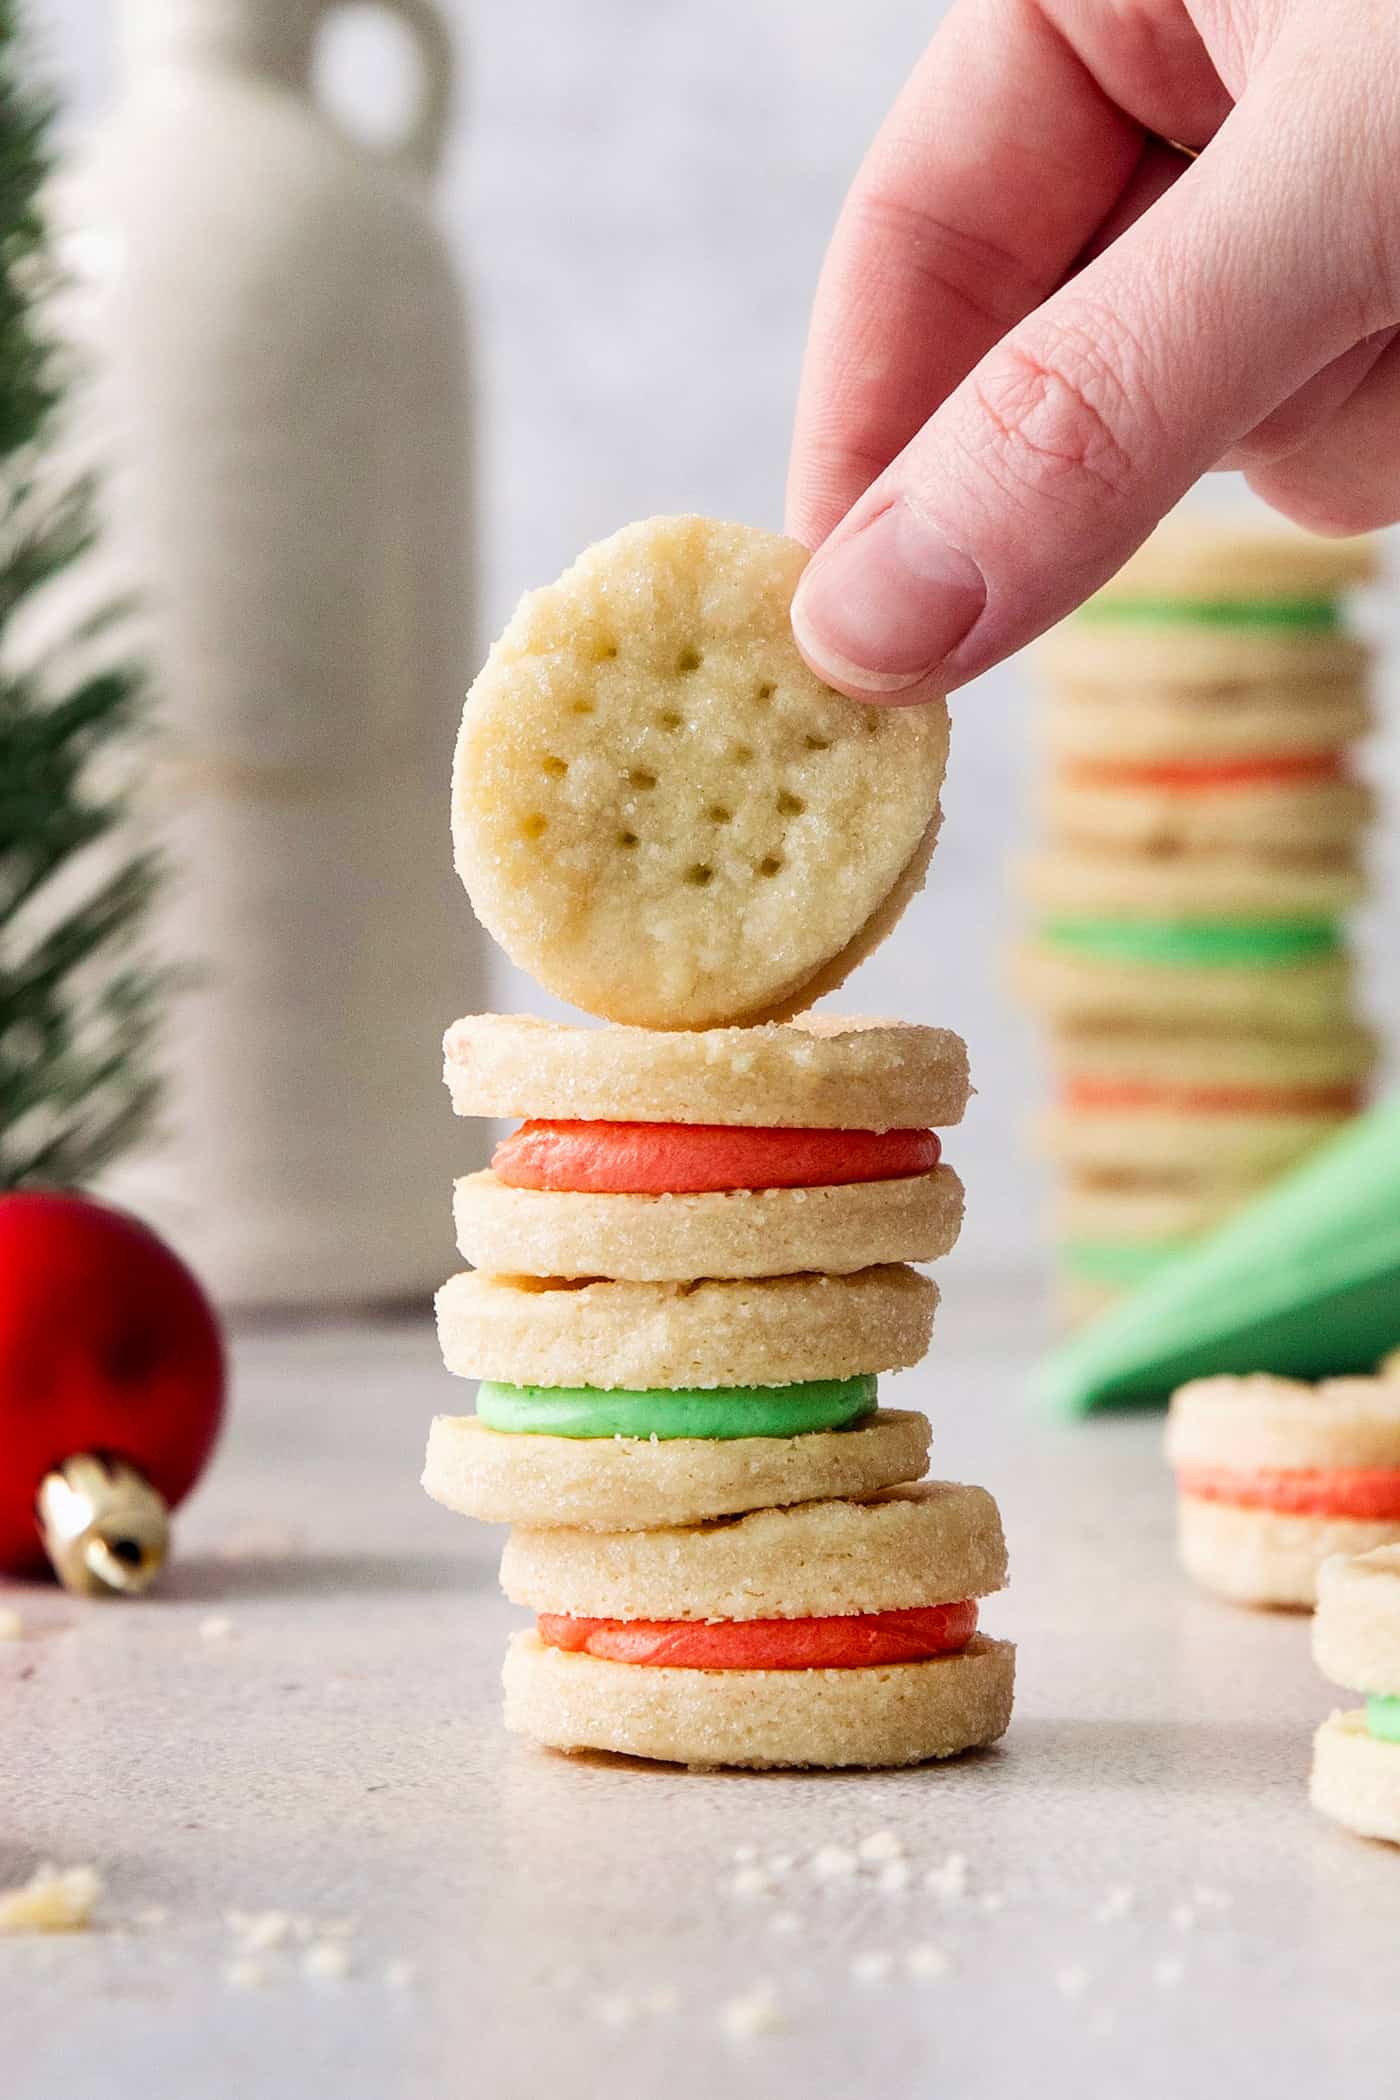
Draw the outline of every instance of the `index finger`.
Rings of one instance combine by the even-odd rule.
[[[1033,0],[960,0],[922,57],[870,149],[840,214],[817,291],[799,397],[788,491],[788,530],[816,546],[993,344],[1056,288],[1115,203],[1141,156],[1145,133],[1099,86],[1086,64]]]

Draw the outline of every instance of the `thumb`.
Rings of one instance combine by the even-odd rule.
[[[988,354],[839,524],[808,565],[793,603],[793,635],[817,675],[851,696],[912,704],[953,688],[1030,641],[1105,582],[1193,482],[1311,376],[1361,337],[1400,318],[1400,241],[1380,207],[1400,176],[1400,155],[1372,114],[1358,126],[1355,83],[1318,110],[1317,78],[1256,84],[1204,154],[1131,229]],[[1397,163],[1393,168],[1357,167],[1358,138]],[[1338,197],[1337,168],[1352,168],[1347,195]]]

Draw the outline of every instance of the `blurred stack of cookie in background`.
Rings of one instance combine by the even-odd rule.
[[[1377,1045],[1358,1012],[1344,918],[1364,893],[1362,841],[1373,811],[1370,793],[1353,772],[1352,747],[1371,725],[1368,646],[1347,624],[1346,596],[1375,572],[1371,546],[1177,516],[1157,532],[1109,585],[1043,643],[1044,844],[1025,872],[1034,924],[1017,961],[1020,992],[1048,1027],[1056,1097],[1043,1126],[1043,1148],[1063,1177],[1057,1207],[1061,1313],[1070,1325],[1086,1320],[1141,1283],[1291,1167],[1363,1106]]]

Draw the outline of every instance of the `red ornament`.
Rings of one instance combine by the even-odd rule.
[[[154,1233],[127,1214],[77,1194],[22,1191],[0,1196],[0,1571],[31,1575],[47,1565],[36,1507],[42,1489],[53,1558],[65,1580],[82,1587],[143,1588],[163,1555],[163,1505],[172,1508],[192,1489],[211,1454],[223,1412],[226,1364],[220,1331],[209,1301],[189,1270]],[[105,1498],[118,1513],[114,1519],[96,1506]]]

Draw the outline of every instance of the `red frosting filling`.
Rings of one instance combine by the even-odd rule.
[[[1067,769],[1072,780],[1091,786],[1160,789],[1172,792],[1191,793],[1247,786],[1338,780],[1346,777],[1341,753],[1325,752],[1204,761],[1135,763],[1094,760],[1075,761]]]
[[[1176,1481],[1181,1492],[1198,1499],[1291,1514],[1400,1522],[1400,1469],[1368,1468],[1342,1469],[1237,1469],[1190,1465],[1179,1467]]]
[[[1084,1112],[1159,1111],[1207,1114],[1348,1114],[1360,1111],[1364,1090],[1354,1083],[1306,1086],[1182,1085],[1163,1082],[1131,1082],[1082,1077],[1068,1079],[1061,1094],[1066,1108]]]
[[[541,1613],[537,1622],[538,1637],[547,1645],[616,1662],[697,1669],[792,1670],[863,1667],[924,1661],[962,1650],[976,1632],[978,1608],[975,1600],[853,1616],[708,1622],[621,1621]]]
[[[498,1179],[510,1186],[545,1191],[658,1195],[834,1185],[917,1176],[933,1170],[940,1158],[939,1138],[928,1130],[773,1129],[730,1126],[531,1120],[496,1148],[491,1165]]]

